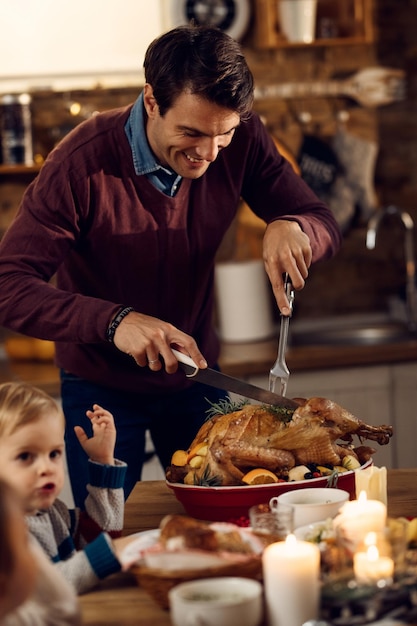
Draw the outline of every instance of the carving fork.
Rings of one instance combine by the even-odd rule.
[[[269,378],[269,391],[275,392],[276,383],[279,381],[280,387],[276,392],[277,393],[285,397],[290,373],[285,358],[288,336],[288,331],[290,318],[292,315],[294,296],[294,292],[291,281],[287,273],[285,273],[284,285],[286,293],[290,306],[290,314],[286,316],[281,315],[281,321],[277,359],[270,371]]]

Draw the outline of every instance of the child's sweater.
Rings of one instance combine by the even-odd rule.
[[[86,592],[100,580],[122,568],[112,547],[111,537],[120,536],[123,527],[124,515],[124,497],[123,486],[127,465],[119,461],[115,461],[115,466],[103,465],[89,461],[90,481],[87,487],[89,493],[85,503],[85,512],[75,509],[70,509],[58,499],[49,509],[27,517],[29,529],[46,553],[61,571],[64,576],[74,587],[78,593]]]

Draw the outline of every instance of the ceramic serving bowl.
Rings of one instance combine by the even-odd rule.
[[[247,579],[242,577],[225,577],[221,578],[202,579],[180,584],[169,591],[170,614],[174,626],[227,626],[259,626],[263,616],[262,586],[259,581]]]
[[[194,518],[211,521],[236,521],[243,517],[248,518],[249,508],[257,504],[268,503],[272,497],[297,489],[335,487],[347,491],[351,500],[356,498],[355,479],[355,471],[360,471],[372,465],[372,458],[357,470],[348,471],[338,475],[336,484],[329,485],[329,476],[298,481],[272,483],[260,485],[207,487],[166,482],[167,486],[172,489],[177,499],[183,506],[187,514]]]

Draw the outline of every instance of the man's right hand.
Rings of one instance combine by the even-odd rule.
[[[166,372],[170,374],[175,373],[178,368],[178,362],[172,351],[172,347],[191,357],[201,370],[207,367],[207,363],[193,338],[189,335],[181,331],[171,324],[154,317],[149,316],[133,311],[124,318],[116,329],[113,342],[119,350],[131,356],[141,368],[147,366],[153,371],[159,371],[163,366],[160,357],[162,357]]]

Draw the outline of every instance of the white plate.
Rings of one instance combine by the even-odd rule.
[[[324,539],[329,536],[333,536],[333,521],[332,517],[327,519],[304,526],[299,527],[294,530],[294,534],[297,539],[305,541],[319,542],[319,538],[321,533],[325,533]]]
[[[144,551],[155,545],[158,541],[160,536],[160,529],[152,529],[140,532],[130,535],[132,540],[124,549],[121,554],[120,559],[122,566],[128,566],[139,561],[143,558]]]

